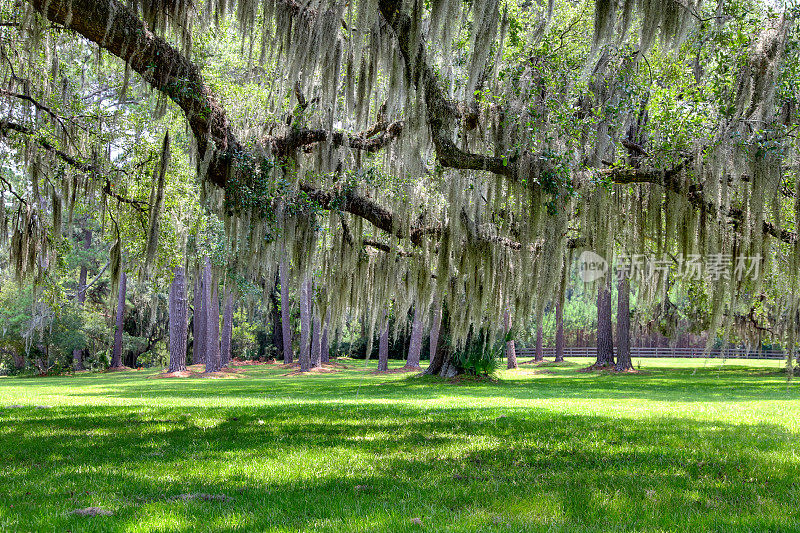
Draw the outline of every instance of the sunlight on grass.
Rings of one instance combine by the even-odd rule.
[[[252,367],[238,380],[153,380],[147,371],[57,378],[0,379],[0,529],[18,531],[400,531],[789,531],[798,525],[800,458],[796,449],[800,393],[772,361],[731,361],[711,366],[700,360],[643,360],[641,374],[605,375],[578,372],[585,361],[501,371],[496,382],[447,383],[403,374],[373,375],[362,365],[334,374],[292,378],[279,366]],[[111,510],[112,517],[76,517],[70,512],[91,505]]]

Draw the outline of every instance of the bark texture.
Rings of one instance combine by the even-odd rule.
[[[205,364],[206,329],[205,320],[206,316],[203,299],[204,286],[203,279],[203,273],[201,269],[197,274],[194,290],[193,301],[193,348],[192,364]]]
[[[379,342],[378,371],[387,371],[388,369],[389,336],[389,328],[388,313],[385,312]]]
[[[516,354],[515,343],[514,339],[508,339],[506,342],[507,369],[514,369],[518,368],[517,358]],[[504,326],[507,337],[511,331],[511,319],[509,311],[505,309],[504,316]]]
[[[564,333],[563,310],[564,301],[565,297],[567,265],[566,262],[562,268],[562,274],[558,294],[556,300],[555,315],[556,327],[555,350],[555,362],[564,362],[564,354],[565,342]]]
[[[280,300],[281,306],[281,326],[284,363],[289,364],[293,363],[293,357],[290,316],[291,308],[289,296],[289,285],[286,258],[282,253],[279,265]]]
[[[205,372],[217,372],[220,368],[219,304],[217,287],[213,280],[212,270],[209,258],[206,256],[203,272],[203,304],[205,332],[204,337]]]
[[[81,264],[76,297],[76,302],[79,309],[83,308],[85,302],[87,289],[87,280],[88,270],[85,257]],[[76,371],[85,369],[83,362],[83,349],[77,348],[73,351],[73,366]],[[92,229],[85,229],[83,232],[83,247],[86,252],[90,249],[92,240]]]
[[[440,302],[436,299],[433,304],[432,311],[432,321],[429,342],[429,369],[435,359],[436,359],[439,340],[439,335],[442,318],[442,311]],[[427,369],[425,373],[431,373]]]
[[[225,297],[223,317],[223,327],[221,335],[220,361],[221,367],[227,367],[231,359],[232,338],[233,320],[234,296],[233,292],[230,288],[226,288],[225,293]]]
[[[630,288],[629,278],[622,276],[618,283],[618,300],[617,323],[617,362],[615,368],[618,372],[632,369],[631,353],[630,348],[630,306],[629,302]]]
[[[311,349],[311,367],[317,367],[321,366],[322,344],[322,325],[319,313],[314,311],[312,304],[313,327]]]
[[[408,356],[406,362],[405,367],[410,369],[421,370],[420,363],[420,359],[423,337],[423,328],[421,306],[419,305],[415,305],[414,310]]]
[[[301,284],[300,310],[301,320],[301,327],[299,361],[301,371],[307,371],[311,368],[310,354],[311,332],[310,299],[311,301],[311,277],[306,277]]]
[[[322,332],[321,345],[321,362],[326,363],[330,362],[330,346],[329,331],[330,327],[331,313],[330,309],[326,312],[326,317]]]
[[[116,314],[115,335],[111,363],[111,368],[117,368],[122,367],[123,331],[126,298],[127,278],[124,269],[121,273],[118,292],[118,298]]]
[[[597,305],[597,318],[598,322],[597,337],[597,358],[595,366],[600,367],[614,366],[613,339],[612,312],[612,300],[610,287],[604,281],[600,281],[601,285],[598,290]]]
[[[539,362],[543,361],[543,317],[544,313],[540,311],[537,315],[537,329],[535,349],[535,361]]]
[[[169,345],[170,351],[169,372],[186,371],[186,353],[188,306],[185,271],[183,267],[176,267],[169,294]]]

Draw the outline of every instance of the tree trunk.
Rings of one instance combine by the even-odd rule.
[[[515,346],[515,341],[509,337],[511,330],[511,317],[507,308],[504,312],[504,320],[505,332],[507,337],[506,346],[507,368],[510,369],[517,369],[518,367]]]
[[[87,289],[87,278],[88,270],[86,264],[86,259],[84,256],[80,269],[76,298],[77,306],[80,311],[83,307],[85,302]],[[77,348],[73,350],[73,366],[76,371],[85,369],[83,362],[83,349]],[[92,240],[92,229],[85,229],[83,232],[83,248],[86,252],[90,249]]]
[[[176,267],[173,281],[170,288],[169,299],[169,334],[170,340],[169,345],[170,351],[169,372],[186,371],[186,353],[188,304],[185,273],[183,267]]]
[[[206,331],[204,337],[205,373],[216,372],[220,370],[220,363],[219,306],[218,291],[216,285],[213,281],[211,264],[209,258],[206,256],[203,272],[203,299],[204,323]]]
[[[598,290],[597,305],[597,319],[598,323],[597,336],[597,359],[595,365],[597,367],[614,366],[612,315],[610,286],[601,280],[601,285]]]
[[[287,267],[285,254],[282,254],[279,264],[280,299],[281,307],[281,322],[283,354],[284,363],[289,364],[293,363],[293,355],[291,333],[291,324],[290,320],[291,306],[289,298],[289,285]]]
[[[378,371],[388,371],[388,362],[389,340],[389,327],[388,312],[384,311],[383,325],[379,341]]]
[[[537,314],[537,332],[535,350],[535,362],[543,362],[543,322],[544,312],[542,311]]]
[[[322,332],[321,345],[321,363],[330,363],[330,349],[329,330],[330,326],[331,312],[328,308],[325,321]]]
[[[564,362],[564,356],[565,339],[564,335],[563,308],[565,296],[567,264],[565,263],[562,268],[562,274],[558,293],[556,301],[555,314],[556,327],[555,350],[555,362]]]
[[[206,313],[203,300],[204,286],[202,269],[197,274],[194,291],[193,300],[193,348],[192,365],[205,364],[205,354],[206,340],[205,340],[207,329],[205,322]]]
[[[114,343],[112,354],[111,367],[118,368],[122,367],[123,329],[125,308],[127,279],[125,271],[123,270],[120,278],[118,294],[118,302],[116,314],[116,319]]]
[[[408,356],[406,361],[405,368],[417,370],[421,370],[420,363],[420,356],[422,347],[423,333],[423,327],[421,314],[421,308],[418,304],[414,306],[414,311]]]
[[[311,349],[311,363],[312,367],[319,367],[321,366],[322,326],[320,317],[318,312],[315,312],[312,305],[311,313],[313,317],[313,327]]]
[[[272,332],[272,340],[276,350],[276,358],[279,357],[284,360],[284,351],[280,305],[278,297],[280,284],[279,283],[279,275],[276,275],[275,285],[270,295],[272,305],[271,310]],[[261,350],[259,350],[258,356],[261,356]]]
[[[615,369],[619,371],[629,370],[633,368],[632,366],[630,346],[630,308],[629,301],[630,285],[628,277],[622,276],[618,283],[618,300],[617,323],[617,361]]]
[[[436,337],[436,344],[432,351],[432,357],[429,365],[423,373],[431,375],[438,375],[445,378],[453,377],[460,373],[460,369],[452,362],[452,349],[447,339],[446,333],[449,328],[449,317],[447,310],[438,305],[434,317],[435,333],[433,330],[431,336],[431,342]]]
[[[439,335],[442,318],[442,312],[441,305],[436,298],[432,308],[432,321],[429,342],[429,359],[430,361],[428,369],[426,369],[426,373],[432,373],[428,371],[437,356],[437,351],[439,340]]]
[[[311,277],[306,277],[301,284],[300,308],[301,322],[300,351],[299,356],[300,370],[305,372],[309,370],[311,366],[310,358],[311,324],[310,308],[311,292]]]
[[[230,364],[231,356],[232,332],[233,324],[233,317],[234,297],[233,292],[230,288],[226,288],[225,293],[225,298],[223,318],[223,327],[221,335],[221,340],[220,363],[222,367],[226,367]]]

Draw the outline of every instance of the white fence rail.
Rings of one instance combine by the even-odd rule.
[[[733,358],[756,359],[786,359],[786,353],[778,350],[756,350],[741,348],[732,348],[722,351],[718,349],[707,353],[701,348],[640,347],[631,347],[631,357],[662,358]],[[564,357],[596,357],[596,347],[564,347]],[[517,357],[535,357],[535,348],[530,347],[516,349]],[[548,347],[543,349],[543,356],[550,358],[555,357],[555,347]]]

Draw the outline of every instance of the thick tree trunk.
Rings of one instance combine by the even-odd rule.
[[[76,302],[79,310],[83,308],[85,302],[87,289],[87,280],[88,270],[84,259],[81,263],[76,298]],[[73,366],[76,371],[85,369],[83,362],[83,349],[76,348],[73,352]],[[83,248],[86,252],[90,249],[92,240],[92,229],[85,229],[83,232]]]
[[[432,315],[432,319],[429,343],[429,359],[430,361],[428,369],[426,369],[426,373],[433,373],[428,371],[437,357],[437,352],[439,341],[439,336],[442,318],[442,312],[441,305],[437,299],[435,299],[431,311]]]
[[[449,316],[446,310],[439,306],[434,316],[436,345],[433,351],[433,355],[429,364],[424,373],[431,375],[437,375],[441,377],[447,378],[454,377],[462,371],[452,362],[452,348],[448,342],[446,333],[449,328]],[[431,338],[433,342],[434,335],[432,331]]]
[[[308,371],[311,366],[310,356],[311,326],[310,306],[311,294],[311,277],[306,277],[301,284],[300,308],[301,322],[300,349],[299,357],[300,371]]]
[[[387,371],[388,369],[389,336],[389,327],[388,312],[384,311],[383,323],[379,341],[378,371]]]
[[[330,326],[331,312],[328,308],[325,321],[322,332],[321,345],[321,363],[330,363],[330,347],[329,330]]]
[[[630,346],[630,307],[629,302],[630,286],[629,279],[623,275],[618,282],[618,300],[617,323],[617,362],[615,368],[618,371],[631,370],[632,366]]]
[[[221,337],[220,363],[222,367],[226,367],[230,364],[231,356],[232,332],[233,326],[233,317],[234,297],[233,292],[230,288],[226,288],[225,293],[225,297],[223,319],[223,327]]]
[[[124,318],[125,308],[127,279],[125,271],[123,270],[120,278],[118,294],[118,301],[116,315],[115,333],[111,364],[111,368],[118,368],[122,366],[122,346]]]
[[[203,300],[204,287],[202,270],[198,271],[195,283],[193,299],[193,344],[192,342],[193,349],[192,364],[205,364],[205,354],[206,340],[205,340],[207,328],[205,322],[206,313]]]
[[[506,346],[507,368],[510,369],[514,369],[518,368],[518,366],[515,345],[515,341],[508,336],[511,331],[511,317],[507,308],[504,312],[504,324],[505,332],[507,337]]]
[[[599,367],[614,366],[613,341],[612,312],[611,300],[612,301],[610,288],[605,281],[600,281],[601,285],[598,290],[597,305],[597,319],[598,323],[597,334],[597,358],[595,366]]]
[[[544,315],[543,311],[537,314],[537,329],[535,351],[535,362],[543,362],[543,315]]]
[[[322,350],[322,325],[319,313],[314,311],[312,304],[313,327],[311,349],[311,363],[312,367],[320,367],[322,362],[321,360]]]
[[[170,288],[169,299],[169,334],[170,340],[169,345],[170,351],[169,372],[186,371],[186,352],[188,305],[187,296],[186,279],[183,267],[176,267],[173,281]]]
[[[556,327],[555,350],[555,362],[564,362],[564,353],[565,341],[564,332],[563,309],[564,301],[565,297],[567,265],[565,263],[562,268],[562,272],[559,289],[556,301],[555,314]]]
[[[291,307],[289,296],[289,284],[286,260],[285,254],[282,254],[279,264],[280,300],[281,306],[281,323],[283,354],[284,363],[289,364],[293,363],[293,356],[291,332],[291,323],[290,319]]]
[[[203,272],[203,300],[204,322],[205,330],[204,339],[205,372],[207,373],[220,371],[220,365],[219,304],[217,287],[213,280],[211,264],[209,258],[206,256]]]
[[[417,304],[414,307],[414,311],[410,341],[408,354],[405,366],[405,368],[417,370],[421,370],[420,363],[420,359],[423,337],[423,329],[421,306]]]

